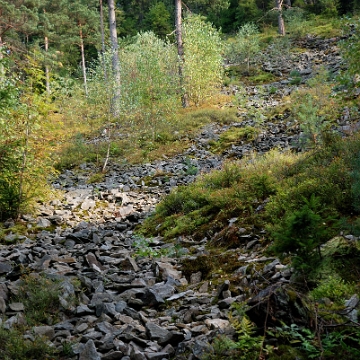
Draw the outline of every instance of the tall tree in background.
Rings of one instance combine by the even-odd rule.
[[[104,78],[106,81],[107,77],[105,61],[105,43],[104,24],[104,18],[103,5],[103,1],[101,0],[99,0],[99,2],[100,10],[99,8],[100,14],[100,22],[101,42],[101,57],[104,74]]]
[[[182,91],[182,107],[189,107],[188,98],[186,92],[184,92],[184,74],[183,76],[184,68],[184,50],[183,46],[182,25],[182,0],[175,0],[175,23],[176,39],[179,65],[178,68],[180,84],[180,87]]]
[[[26,51],[26,46],[28,45],[30,36],[35,33],[38,20],[38,10],[36,4],[28,4],[23,0],[19,1],[9,0],[0,0],[0,44],[7,43],[7,47],[16,52],[22,52]]]
[[[171,33],[172,29],[171,16],[169,11],[168,11],[164,2],[159,2],[149,7],[149,11],[145,17],[145,22],[147,29],[153,31],[157,35],[163,38],[167,35]]]
[[[71,29],[69,29],[69,36],[67,42],[78,44],[81,54],[81,65],[83,77],[84,89],[86,96],[88,95],[87,84],[87,74],[85,54],[85,45],[93,44],[97,46],[100,42],[98,38],[99,34],[99,16],[96,8],[97,4],[97,0],[79,0],[75,2],[70,2],[67,0],[62,0],[62,10],[66,13],[70,20]]]
[[[120,85],[121,81],[120,72],[120,67],[118,49],[118,42],[116,24],[115,8],[115,4],[114,0],[108,0],[109,22],[110,36],[112,55],[112,67],[113,75],[115,82],[115,86],[114,93],[111,100],[111,111],[113,116],[118,116],[119,114],[117,103],[119,100],[121,95],[120,92]]]
[[[175,23],[176,39],[179,61],[179,72],[180,86],[183,92],[182,95],[182,104],[184,108],[189,106],[188,96],[184,90],[184,64],[185,60],[184,55],[183,39],[182,30],[182,0],[175,0]],[[209,7],[217,11],[219,11],[229,6],[229,0],[194,0],[189,2],[192,6],[197,7],[206,6],[204,7]]]
[[[275,3],[276,9],[278,12],[278,31],[281,36],[284,36],[285,34],[285,26],[283,17],[282,12],[282,8],[284,0],[275,0]]]
[[[190,14],[185,19],[183,28],[184,44],[184,53],[186,61],[184,64],[184,85],[189,103],[193,104],[197,106],[204,102],[208,98],[219,92],[222,83],[223,73],[223,59],[222,55],[223,49],[223,45],[219,31],[214,28],[211,23],[205,21],[203,16]]]

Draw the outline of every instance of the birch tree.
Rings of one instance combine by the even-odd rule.
[[[182,92],[182,107],[189,107],[188,96],[185,91],[184,86],[184,78],[183,74],[184,70],[184,49],[183,45],[182,24],[182,0],[175,0],[175,24],[176,38],[178,57],[178,69],[180,85],[180,88]]]
[[[188,95],[185,90],[184,83],[184,67],[185,63],[184,50],[182,28],[182,0],[175,0],[175,28],[178,57],[179,64],[178,67],[180,86],[182,93],[182,107],[188,107],[189,105]],[[195,6],[204,6],[209,7],[217,11],[219,11],[229,6],[229,0],[194,0],[189,2],[190,5]]]
[[[111,46],[112,54],[112,67],[113,77],[115,82],[114,87],[114,91],[112,95],[111,102],[111,112],[114,117],[117,117],[119,114],[118,107],[118,103],[121,95],[120,90],[121,83],[120,66],[118,48],[118,42],[116,24],[115,8],[115,4],[114,0],[108,0],[109,23],[110,37]]]

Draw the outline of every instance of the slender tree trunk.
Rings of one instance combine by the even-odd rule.
[[[45,72],[46,90],[47,94],[50,95],[50,71],[49,66],[47,63],[47,56],[49,44],[48,37],[46,36],[44,37],[45,49],[46,54],[45,65]]]
[[[83,36],[81,24],[79,24],[79,28],[80,44],[81,53],[82,63],[83,78],[84,84],[85,95],[88,96],[87,82],[86,69],[85,57],[84,46]]]
[[[1,36],[0,37],[0,59],[4,58],[3,57],[2,50],[3,44]]]
[[[0,82],[5,76],[5,70],[3,65],[1,63],[0,65]],[[3,54],[2,52],[3,44],[1,36],[0,37],[0,60],[3,59]]]
[[[284,36],[285,34],[285,27],[284,20],[282,14],[282,10],[283,0],[275,0],[276,4],[276,6],[278,13],[278,31],[281,36]]]
[[[182,36],[182,0],[175,0],[175,22],[176,36],[178,55],[178,60],[179,64],[178,69],[179,76],[180,86],[182,93],[182,105],[184,108],[189,106],[188,97],[184,88],[184,52]]]
[[[103,9],[103,4],[102,0],[99,0],[100,8],[100,22],[101,40],[101,55],[103,66],[104,75],[104,79],[107,80],[106,66],[105,61],[105,41],[104,28]]]
[[[121,78],[120,73],[120,67],[118,51],[118,44],[116,24],[115,11],[115,5],[114,0],[108,0],[109,22],[110,33],[110,37],[112,52],[112,67],[113,75],[115,79],[115,86],[114,93],[111,100],[111,112],[114,117],[116,117],[119,115],[118,104],[121,94],[120,91]]]

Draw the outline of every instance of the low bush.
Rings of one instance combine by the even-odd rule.
[[[25,307],[26,318],[28,325],[52,324],[57,317],[60,310],[60,303],[59,299],[60,291],[60,283],[52,280],[40,275],[35,276],[29,275],[25,275],[21,280],[19,292],[17,296],[17,301],[23,303]]]
[[[35,336],[34,340],[24,339],[23,334],[20,330],[16,329],[12,329],[8,330],[0,327],[0,358],[6,360],[26,360],[33,359],[42,360],[53,359],[56,352],[53,347],[50,346],[46,340],[38,336]]]

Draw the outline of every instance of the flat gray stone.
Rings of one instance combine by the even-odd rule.
[[[84,346],[83,350],[80,352],[79,356],[79,360],[101,360],[101,357],[96,350],[95,344],[94,344],[93,340],[89,339]]]
[[[24,311],[25,309],[24,305],[23,303],[15,302],[16,303],[11,303],[9,304],[9,308],[14,311]]]
[[[0,274],[5,274],[11,272],[13,268],[12,267],[10,263],[6,261],[0,261]]]
[[[44,336],[51,340],[54,338],[55,334],[54,328],[50,326],[38,326],[33,328],[34,333],[40,336]]]

